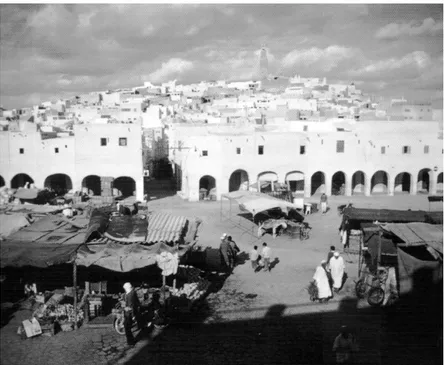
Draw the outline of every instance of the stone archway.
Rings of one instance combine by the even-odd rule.
[[[204,175],[206,176],[201,177],[199,181],[199,200],[203,200],[207,198],[213,196],[216,201],[216,179],[212,176],[208,175]]]
[[[245,170],[239,169],[234,171],[231,175],[229,179],[229,192],[241,190],[248,190],[249,184],[249,178],[248,174]]]
[[[437,192],[443,193],[443,174],[442,172],[438,174],[437,181]]]
[[[312,175],[311,180],[311,195],[313,195],[319,193],[325,193],[326,185],[325,175],[322,171],[317,171]]]
[[[6,185],[4,178],[0,175],[0,187],[2,187]]]
[[[82,181],[82,189],[85,193],[90,194],[97,196],[101,196],[101,179],[99,176],[95,175],[87,175]]]
[[[286,174],[285,180],[287,184],[290,191],[294,193],[298,193],[303,194],[304,192],[305,185],[304,184],[304,173],[300,171],[293,171]]]
[[[409,193],[411,189],[411,176],[409,173],[405,172],[400,172],[402,173],[397,174],[395,178],[394,187],[394,193]]]
[[[371,193],[388,193],[388,173],[382,170],[380,170],[373,174],[373,175],[371,179]]]
[[[366,174],[362,171],[359,170],[354,173],[352,177],[352,193],[353,195],[358,194],[363,194],[365,193],[366,183]]]
[[[417,177],[417,191],[421,193],[428,193],[430,190],[430,179],[431,169],[427,168],[423,168],[425,169],[420,170]]]
[[[67,193],[68,191],[72,190],[73,187],[71,179],[68,175],[64,174],[54,174],[49,176],[45,179],[44,186],[46,188],[53,191],[58,195],[63,195]]]
[[[116,178],[113,183],[113,187],[117,190],[118,196],[127,197],[135,195],[136,187],[136,183],[134,179],[130,177],[126,176],[122,176],[117,178]]]
[[[30,183],[28,185],[34,184],[34,180],[28,175],[23,173],[20,173],[16,175],[11,179],[11,188],[16,189],[20,187],[24,187],[26,183]]]
[[[340,171],[337,171],[332,177],[331,194],[334,195],[345,195],[346,183],[346,176],[344,172]]]
[[[275,187],[274,183],[278,181],[278,177],[276,173],[271,171],[267,171],[259,174],[257,179],[258,185],[258,190],[259,192],[263,192],[265,193],[274,191]]]

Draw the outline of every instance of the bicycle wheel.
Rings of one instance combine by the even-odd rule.
[[[385,294],[383,289],[377,287],[370,289],[367,300],[370,305],[373,306],[380,306],[383,302]]]
[[[363,279],[361,279],[357,281],[355,286],[355,290],[357,298],[362,299],[365,297],[367,288],[366,285],[366,284]]]

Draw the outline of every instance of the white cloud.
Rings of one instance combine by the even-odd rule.
[[[147,81],[155,82],[159,82],[168,81],[168,79],[172,77],[181,75],[193,69],[194,65],[193,62],[184,59],[178,58],[172,58],[164,63],[163,62],[161,67],[147,76]]]
[[[435,35],[440,32],[443,28],[443,23],[437,22],[432,18],[425,18],[421,24],[419,24],[415,21],[411,21],[407,23],[391,23],[381,28],[376,32],[375,37],[379,39],[394,39],[403,36]]]
[[[290,52],[283,58],[282,63],[283,67],[288,68],[302,66],[315,66],[322,71],[327,72],[335,68],[344,60],[349,59],[357,55],[358,51],[354,49],[335,45],[323,49],[315,47],[308,49],[296,49]]]
[[[154,26],[150,24],[150,25],[145,26],[142,30],[142,35],[144,36],[148,36],[153,34],[155,30]]]
[[[425,69],[431,65],[431,60],[430,56],[426,53],[422,51],[416,51],[411,53],[410,53],[401,58],[391,58],[384,60],[368,64],[368,65],[357,70],[352,72],[353,74],[357,75],[371,73],[377,73],[387,71],[393,71],[413,66],[421,70]]]

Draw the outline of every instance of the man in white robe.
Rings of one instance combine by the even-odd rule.
[[[340,256],[339,251],[335,252],[333,257],[330,259],[329,264],[329,269],[333,280],[333,284],[334,292],[338,292],[342,286],[343,283],[342,283],[345,270],[345,266],[343,258]]]
[[[318,291],[318,298],[320,302],[322,301],[326,301],[333,296],[332,295],[332,294],[327,274],[325,267],[327,262],[326,260],[322,260],[321,264],[317,267],[316,271],[313,277],[314,282],[315,281]]]

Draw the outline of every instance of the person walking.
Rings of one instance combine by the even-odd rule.
[[[353,358],[353,352],[357,352],[358,348],[356,340],[352,334],[346,326],[342,326],[340,330],[340,334],[335,338],[333,346],[333,351],[336,355],[336,364],[352,364]]]
[[[221,255],[226,266],[227,272],[231,273],[233,267],[232,266],[233,259],[232,256],[231,248],[229,243],[227,240],[227,234],[225,233],[221,236],[220,251]]]
[[[321,210],[322,214],[325,214],[327,211],[327,205],[328,199],[326,194],[324,192],[321,196],[320,201]]]
[[[345,267],[344,260],[340,255],[338,251],[334,252],[334,256],[330,259],[329,264],[329,270],[331,274],[333,282],[333,288],[335,293],[339,293],[338,292],[341,288],[343,284],[343,280],[345,272]]]
[[[345,251],[345,249],[349,246],[348,242],[348,238],[350,231],[350,224],[348,219],[346,218],[344,219],[343,219],[340,228],[339,226],[339,230],[341,238],[341,242],[343,246],[343,250]]]
[[[251,251],[250,250],[249,256],[250,262],[251,260],[252,269],[253,269],[255,273],[259,265],[258,263],[259,257],[258,246],[255,245]]]
[[[227,236],[227,240],[229,244],[231,249],[232,258],[232,262],[233,268],[236,264],[237,258],[237,254],[240,252],[240,248],[238,246],[235,241],[232,240],[232,236]]]
[[[263,270],[266,271],[270,271],[270,266],[269,268],[271,255],[271,250],[268,246],[266,242],[264,242],[263,245],[262,253],[261,253],[263,264]]]
[[[327,260],[322,260],[320,264],[316,269],[313,279],[317,287],[318,293],[318,300],[321,302],[326,302],[332,297],[332,293],[326,269]]]
[[[140,308],[140,303],[136,293],[131,284],[128,282],[123,285],[125,291],[124,298],[125,305],[124,310],[124,323],[125,333],[127,341],[127,345],[134,346],[136,342],[132,332],[133,320],[134,316],[138,324],[139,329],[142,329],[139,312]]]
[[[330,260],[334,255],[336,248],[335,250],[335,246],[330,246],[330,251],[328,253],[327,258],[327,262],[329,265]]]

